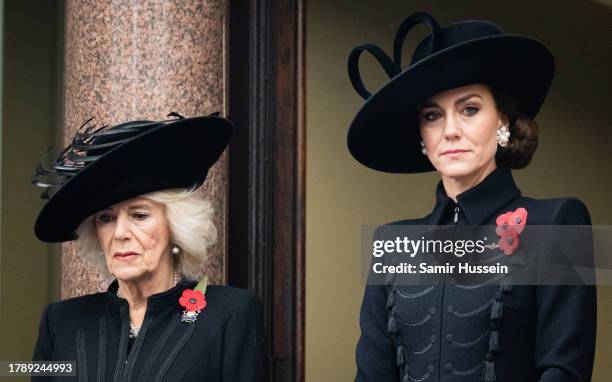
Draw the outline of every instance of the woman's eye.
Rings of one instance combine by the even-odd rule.
[[[469,116],[472,116],[476,114],[479,110],[479,108],[472,106],[466,106],[464,109],[464,113]]]
[[[149,215],[145,213],[134,213],[133,216],[136,220],[145,220]]]
[[[112,217],[111,215],[103,214],[105,215],[100,215],[97,217],[97,221],[104,224],[109,223],[112,221]]]
[[[422,118],[426,120],[427,121],[433,121],[439,118],[440,114],[438,112],[434,112],[433,111],[429,112],[423,113]]]

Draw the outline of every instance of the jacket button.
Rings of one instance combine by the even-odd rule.
[[[503,295],[502,292],[499,291],[495,293],[495,298],[497,301],[501,301],[503,299]]]
[[[450,306],[448,306],[447,309],[448,313],[451,314],[452,314],[454,310],[452,305]]]
[[[445,338],[446,342],[450,343],[451,341],[452,343],[453,337],[452,333],[447,333],[449,334],[446,334]]]
[[[448,362],[450,363],[446,363],[444,366],[445,370],[450,371],[452,371],[453,368],[452,363]]]
[[[437,337],[435,336],[437,335],[433,335],[430,337],[430,341],[432,344],[435,343]]]
[[[492,361],[496,358],[495,357],[493,353],[489,351],[489,352],[486,353],[485,358],[488,361]]]
[[[434,315],[438,312],[437,311],[436,307],[431,307],[429,310],[430,315]]]
[[[435,369],[434,365],[433,364],[429,364],[428,367],[428,371],[431,373],[433,373]]]

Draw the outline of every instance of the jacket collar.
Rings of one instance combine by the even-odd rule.
[[[521,195],[521,191],[517,188],[512,176],[510,169],[501,167],[491,172],[487,177],[474,187],[462,193],[457,196],[457,203],[461,210],[465,215],[470,225],[479,225],[484,223],[493,215],[510,202]],[[455,205],[454,201],[447,196],[443,186],[442,180],[437,184],[436,195],[436,203],[429,219],[429,225],[439,225],[450,207]]]
[[[170,289],[163,292],[151,295],[147,299],[147,310],[154,311],[168,307],[175,307],[180,310],[182,308],[179,303],[179,299],[181,296],[184,289],[193,289],[197,283],[193,281],[180,280],[175,286]],[[106,297],[107,301],[110,302],[110,306],[118,308],[123,304],[127,304],[127,300],[124,299],[117,296],[118,282],[116,278],[109,286],[107,290]]]

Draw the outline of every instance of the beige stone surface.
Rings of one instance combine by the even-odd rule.
[[[226,4],[225,0],[179,1],[152,0],[144,1],[113,0],[109,1],[75,0],[66,3],[64,75],[64,143],[68,144],[78,127],[87,119],[94,116],[100,124],[113,124],[136,119],[162,119],[173,110],[185,116],[203,115],[218,111],[225,115],[225,74]],[[215,209],[215,220],[219,233],[219,242],[211,251],[205,271],[214,284],[224,282],[225,232],[227,181],[227,152],[209,172],[207,180],[200,190],[212,203]],[[101,275],[95,268],[75,255],[73,242],[63,245],[62,270],[62,299],[107,289],[110,280]]]

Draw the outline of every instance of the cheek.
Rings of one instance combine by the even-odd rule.
[[[470,127],[470,130],[466,129],[469,140],[476,146],[479,151],[487,152],[488,153],[493,150],[494,151],[496,150],[497,140],[497,135],[495,122],[488,119],[481,121],[477,124]]]
[[[104,252],[107,253],[111,244],[112,240],[111,241],[112,235],[112,231],[106,227],[102,227],[100,228],[96,228],[96,233],[99,245]]]
[[[429,127],[425,128],[421,128],[420,131],[421,138],[427,147],[433,148],[434,147],[438,144],[440,136],[440,129],[437,129],[433,127]]]
[[[157,225],[142,227],[139,231],[138,237],[140,243],[147,252],[156,254],[160,253],[167,247],[169,240],[169,235],[165,226],[161,224]]]
[[[143,260],[147,267],[151,268],[155,268],[164,255],[165,246],[159,232],[155,230],[139,230],[135,237],[142,249],[144,255]]]
[[[163,252],[162,240],[159,236],[158,232],[152,231],[148,231],[146,232],[140,232],[137,238],[138,242],[142,247],[146,258],[150,259],[159,258]]]

